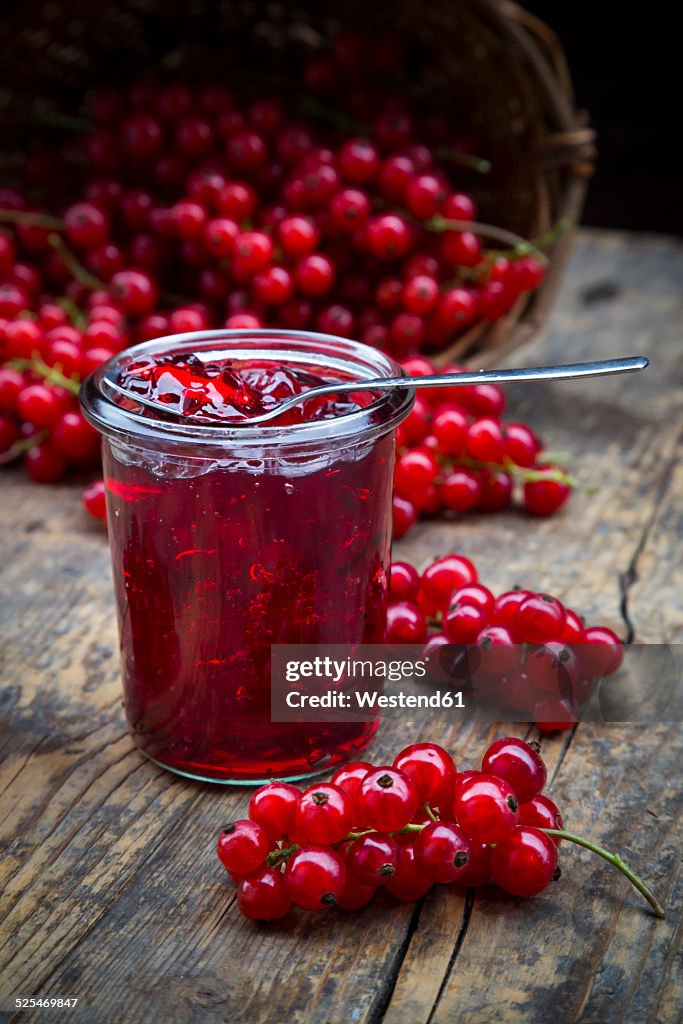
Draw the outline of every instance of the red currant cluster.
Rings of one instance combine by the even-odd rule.
[[[596,680],[615,673],[623,662],[622,642],[612,630],[602,626],[588,627],[577,613],[549,594],[516,589],[495,595],[480,582],[476,567],[464,556],[453,554],[434,560],[421,575],[408,562],[394,562],[391,567],[387,633],[388,643],[426,643],[429,653],[450,644],[466,645],[469,678],[476,695],[493,700],[522,717],[527,716],[545,732],[570,729],[577,723],[580,708],[591,698]]]
[[[413,409],[397,431],[398,456],[395,475],[394,518],[394,536],[399,539],[422,516],[430,516],[445,511],[462,514],[471,511],[493,513],[507,508],[513,497],[513,483],[516,478],[523,483],[522,498],[524,506],[531,513],[541,516],[553,515],[566,501],[577,481],[550,462],[533,430],[522,422],[501,422],[506,400],[503,391],[494,384],[479,384],[457,387],[429,388],[419,392]],[[401,362],[407,373],[413,376],[435,373],[433,365],[424,356],[412,356]],[[450,366],[443,372],[458,372],[462,367]]]
[[[100,447],[99,436],[81,414],[78,404],[78,384],[55,368],[49,368],[39,359],[34,362],[19,360],[13,365],[0,367],[0,465],[23,455],[26,470],[32,479],[39,482],[51,482],[61,477],[69,468],[88,469],[98,465]],[[20,318],[7,325],[5,333],[31,345],[40,334],[40,327],[35,320]]]
[[[542,281],[546,259],[537,246],[479,222],[467,182],[476,164],[450,115],[424,109],[405,91],[386,92],[392,69],[401,68],[406,44],[392,35],[383,72],[378,73],[378,43],[357,32],[343,32],[304,68],[289,100],[268,93],[246,101],[220,83],[195,88],[180,82],[140,81],[127,89],[105,90],[88,100],[89,127],[80,141],[36,150],[29,161],[27,188],[0,189],[0,367],[0,454],[27,455],[27,469],[37,480],[55,480],[70,463],[87,461],[95,442],[64,389],[128,344],[167,335],[219,327],[311,329],[356,338],[401,357],[421,348],[441,349],[475,322],[500,318]],[[50,209],[37,209],[31,198],[35,190],[50,195]],[[486,250],[482,238],[505,239],[506,250]],[[70,159],[68,175],[54,173],[59,156]],[[332,96],[343,106],[332,112],[319,102]]]
[[[273,782],[257,790],[249,803],[249,818],[235,821],[224,828],[217,842],[218,857],[238,886],[237,903],[243,915],[256,921],[282,918],[293,905],[311,911],[333,906],[355,911],[369,902],[380,886],[400,900],[412,902],[424,896],[435,883],[453,883],[461,888],[477,887],[493,881],[505,892],[521,897],[536,896],[558,877],[558,847],[563,838],[588,847],[619,867],[619,858],[565,831],[559,809],[543,791],[548,773],[536,747],[512,736],[495,741],[484,754],[480,770],[457,771],[451,754],[434,743],[415,743],[400,752],[391,766],[376,767],[367,762],[354,762],[337,769],[330,782],[313,784],[303,792],[286,782]],[[629,876],[658,913],[664,913],[648,889],[628,871]]]

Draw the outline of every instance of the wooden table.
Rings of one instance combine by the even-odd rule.
[[[383,893],[361,913],[298,914],[269,927],[243,920],[213,850],[221,823],[244,813],[250,792],[195,784],[158,769],[135,751],[122,712],[108,550],[100,530],[84,521],[76,486],[33,487],[17,472],[2,476],[3,765],[0,773],[3,901],[0,952],[3,1020],[39,1020],[38,1013],[13,1014],[15,996],[78,996],[77,1010],[52,1011],[52,1019],[102,1024],[138,1022],[356,1024],[565,1024],[569,1022],[674,1024],[683,1012],[681,961],[681,774],[683,732],[679,726],[580,726],[574,733],[542,741],[552,774],[551,791],[573,829],[619,851],[640,869],[667,905],[667,919],[659,922],[621,876],[584,851],[562,849],[563,879],[538,898],[524,903],[487,890],[471,900],[439,886],[417,905],[398,904]],[[562,297],[546,335],[513,359],[529,363],[646,352],[653,368],[638,377],[510,391],[511,415],[529,418],[553,448],[572,451],[572,465],[595,494],[576,493],[564,514],[542,522],[519,513],[421,525],[395,551],[423,566],[433,555],[459,549],[475,559],[486,582],[498,589],[517,583],[548,589],[630,638],[648,642],[683,641],[680,547],[683,474],[680,456],[683,246],[674,240],[587,232],[580,239]],[[409,738],[433,738],[447,745],[462,763],[474,765],[488,739],[506,729],[429,723],[418,718],[386,725],[369,752],[379,764]]]

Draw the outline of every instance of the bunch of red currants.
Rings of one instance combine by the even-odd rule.
[[[499,387],[488,383],[454,387],[445,386],[420,390],[411,414],[398,428],[393,513],[394,537],[401,538],[418,519],[445,512],[460,515],[469,512],[493,513],[506,509],[514,498],[514,481],[520,481],[522,504],[527,511],[538,516],[551,516],[564,505],[577,481],[551,461],[531,427],[521,422],[502,422],[506,396]],[[434,365],[425,356],[412,356],[402,361],[403,368],[411,376],[435,373]],[[439,372],[457,372],[463,368],[453,364]]]
[[[97,460],[97,440],[76,406],[77,381],[127,345],[165,335],[217,328],[276,327],[354,337],[402,359],[413,352],[442,350],[477,324],[501,319],[541,283],[547,259],[539,246],[479,222],[472,186],[482,166],[452,113],[426,107],[398,82],[410,42],[391,34],[386,42],[347,30],[333,39],[328,50],[304,63],[286,98],[267,91],[248,98],[220,82],[197,86],[176,80],[145,80],[88,97],[83,134],[71,140],[44,132],[28,161],[26,182],[0,190],[0,461],[23,457],[30,476],[39,481],[57,480],[70,466],[87,467]],[[446,459],[454,456],[453,422],[438,409],[428,434],[440,438]],[[420,427],[420,405],[403,431],[403,444],[432,443]],[[480,508],[492,507],[493,478],[480,474],[472,484]],[[468,425],[468,452],[480,462],[486,423]],[[498,414],[476,389],[469,396],[471,415],[497,420]],[[413,501],[411,459],[399,465],[401,498]],[[448,508],[458,508],[456,481],[442,482],[438,499]],[[505,459],[526,444],[509,436]],[[503,249],[488,247],[504,236]]]
[[[458,771],[450,753],[435,743],[415,743],[400,751],[391,766],[374,766],[368,762],[353,762],[339,768],[328,783],[315,783],[302,792],[287,782],[273,782],[258,789],[251,798],[248,818],[231,822],[222,830],[217,843],[217,855],[237,885],[237,904],[243,915],[254,920],[274,920],[285,916],[293,905],[308,910],[322,910],[334,905],[347,910],[360,909],[381,886],[398,899],[411,902],[422,898],[435,883],[454,884],[463,889],[494,882],[505,892],[524,898],[540,894],[558,875],[558,848],[562,839],[581,843],[620,867],[620,859],[566,831],[556,804],[543,792],[548,772],[536,746],[514,737],[504,737],[489,745],[478,770]],[[634,881],[656,910],[664,911],[638,879]]]
[[[518,588],[495,595],[480,582],[476,566],[463,555],[453,554],[434,560],[420,575],[410,563],[398,561],[391,565],[387,633],[387,643],[426,644],[425,653],[438,654],[439,648],[455,645],[466,647],[466,673],[463,668],[458,675],[468,678],[475,696],[493,701],[521,718],[531,720],[545,732],[571,729],[579,719],[579,712],[593,694],[596,681],[617,672],[623,661],[623,646],[618,636],[605,626],[586,626],[581,616],[551,595]]]

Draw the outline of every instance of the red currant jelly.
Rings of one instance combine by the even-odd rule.
[[[378,722],[313,724],[270,722],[271,644],[381,643],[386,621],[395,429],[411,408],[415,392],[349,393],[304,402],[275,421],[251,426],[248,419],[320,383],[395,375],[401,372],[386,356],[364,345],[327,336],[275,331],[205,332],[147,342],[119,354],[85,381],[81,398],[85,415],[102,433],[108,523],[120,633],[126,711],[139,747],[156,762],[183,775],[210,781],[255,783],[274,778],[300,779],[355,756],[370,741]],[[122,397],[107,380],[154,405]]]

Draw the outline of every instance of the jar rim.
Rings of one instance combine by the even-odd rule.
[[[139,358],[172,352],[209,353],[223,357],[270,359],[280,357],[284,365],[319,365],[328,371],[337,369],[360,380],[405,375],[405,371],[389,356],[360,342],[314,332],[261,328],[245,330],[220,329],[166,336],[129,347],[114,356],[91,373],[81,385],[80,400],[84,415],[95,428],[105,435],[145,447],[186,450],[190,446],[208,453],[208,449],[226,450],[244,447],[275,447],[339,443],[374,437],[392,430],[412,409],[416,389],[400,388],[384,392],[370,405],[329,419],[307,421],[286,426],[249,425],[249,420],[226,424],[155,419],[127,410],[113,400],[104,383],[107,375],[116,375],[128,363]]]

